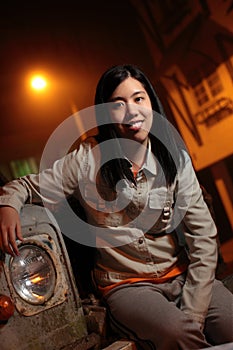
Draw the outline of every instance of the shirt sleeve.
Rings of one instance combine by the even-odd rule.
[[[64,199],[75,192],[78,186],[78,182],[81,176],[85,165],[84,162],[85,157],[84,156],[85,147],[81,145],[78,150],[73,151],[61,159],[54,162],[52,167],[43,171],[38,174],[31,174],[12,181],[3,186],[0,190],[0,205],[10,206],[15,208],[19,212],[24,204],[28,203],[39,204],[44,204],[51,207],[55,206]]]
[[[176,208],[176,221],[183,221],[185,239],[188,250],[190,261],[185,284],[184,284],[181,302],[181,310],[203,325],[212,294],[212,287],[215,276],[215,272],[217,261],[217,241],[216,243],[217,230],[208,208],[203,198],[202,192],[190,159],[187,156],[184,165],[178,175],[178,187]]]

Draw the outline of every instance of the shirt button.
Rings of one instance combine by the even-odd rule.
[[[150,262],[152,260],[150,258],[146,258],[146,262]]]
[[[141,244],[144,242],[143,238],[139,238],[138,243]]]

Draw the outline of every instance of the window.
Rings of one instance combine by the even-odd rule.
[[[205,78],[199,83],[194,87],[194,94],[196,98],[198,105],[201,106],[203,105],[214,97],[215,97],[220,93],[223,91],[223,87],[221,81],[217,72],[215,72]]]
[[[205,87],[203,83],[201,83],[197,85],[194,89],[194,93],[196,98],[199,105],[201,106],[209,100]]]
[[[207,83],[211,93],[214,98],[217,94],[219,94],[223,89],[223,87],[219,77],[217,73],[216,72],[212,74],[207,78]]]

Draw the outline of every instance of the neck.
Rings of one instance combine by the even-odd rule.
[[[121,141],[121,145],[124,151],[125,155],[133,164],[133,168],[136,170],[140,169],[144,163],[146,157],[148,140],[142,144],[138,142],[130,140],[122,139]]]

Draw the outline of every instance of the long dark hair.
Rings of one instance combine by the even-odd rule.
[[[163,170],[167,184],[170,185],[174,182],[177,172],[178,158],[176,148],[177,147],[173,133],[165,115],[162,105],[151,83],[144,73],[136,66],[126,64],[128,65],[122,65],[114,66],[105,72],[100,79],[97,85],[95,99],[97,124],[99,132],[97,138],[100,144],[104,141],[117,138],[116,132],[108,114],[107,109],[98,108],[99,105],[108,103],[112,94],[119,84],[129,77],[131,77],[139,81],[145,89],[150,99],[154,116],[151,131],[149,135],[151,142],[151,149],[153,153],[158,160]],[[105,163],[101,169],[101,173],[107,184],[114,188],[117,182],[121,179],[125,178],[134,181],[132,174],[129,167],[129,163],[121,157],[117,157],[115,152],[115,158]],[[103,118],[105,118],[105,123],[103,126]]]

